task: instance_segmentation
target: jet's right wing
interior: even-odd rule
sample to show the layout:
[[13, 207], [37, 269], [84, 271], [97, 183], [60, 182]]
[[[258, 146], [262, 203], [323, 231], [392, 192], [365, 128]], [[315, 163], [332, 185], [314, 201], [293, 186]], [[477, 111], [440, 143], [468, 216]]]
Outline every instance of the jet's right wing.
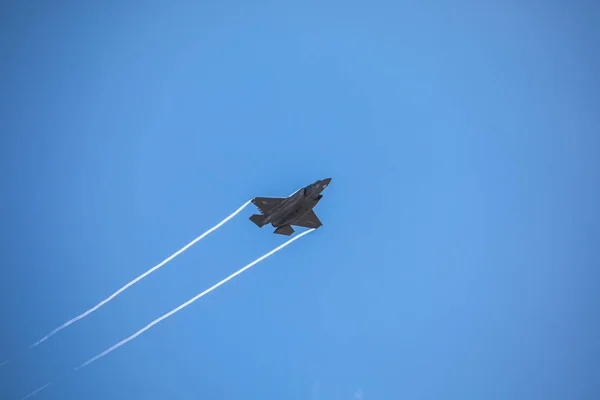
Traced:
[[316, 215], [313, 210], [310, 210], [296, 221], [292, 223], [294, 225], [315, 229], [323, 225], [322, 224], [318, 217]]
[[262, 214], [266, 214], [270, 212], [274, 208], [284, 200], [284, 198], [257, 197], [252, 199], [252, 203], [260, 210]]

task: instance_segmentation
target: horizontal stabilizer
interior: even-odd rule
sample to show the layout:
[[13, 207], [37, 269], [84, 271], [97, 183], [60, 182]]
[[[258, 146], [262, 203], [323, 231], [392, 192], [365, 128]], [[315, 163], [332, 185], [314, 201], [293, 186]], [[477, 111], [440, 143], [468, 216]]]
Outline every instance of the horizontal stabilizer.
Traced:
[[289, 225], [285, 225], [280, 227], [279, 227], [273, 232], [276, 234], [284, 235], [289, 236], [294, 233], [294, 229]]
[[263, 227], [265, 224], [265, 222], [264, 222], [266, 218], [264, 215], [257, 214], [253, 214], [249, 219], [259, 227]]

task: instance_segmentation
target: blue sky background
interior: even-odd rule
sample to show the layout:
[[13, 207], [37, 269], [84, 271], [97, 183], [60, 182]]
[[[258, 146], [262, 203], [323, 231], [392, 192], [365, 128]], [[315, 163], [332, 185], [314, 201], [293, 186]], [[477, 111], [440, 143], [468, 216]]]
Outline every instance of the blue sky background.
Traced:
[[31, 351], [27, 346], [159, 262], [254, 196], [283, 196], [319, 178], [334, 178], [316, 210], [325, 225], [116, 351], [37, 395], [41, 399], [342, 399], [599, 399], [600, 387], [599, 157], [600, 64], [597, 2], [312, 2], [198, 2], [194, 5], [169, 2], [60, 2], [5, 2], [0, 13], [0, 133], [1, 234], [0, 285], [0, 358], [12, 361], [0, 369], [0, 398], [19, 398], [112, 345], [287, 239], [248, 222], [251, 208], [103, 308]]

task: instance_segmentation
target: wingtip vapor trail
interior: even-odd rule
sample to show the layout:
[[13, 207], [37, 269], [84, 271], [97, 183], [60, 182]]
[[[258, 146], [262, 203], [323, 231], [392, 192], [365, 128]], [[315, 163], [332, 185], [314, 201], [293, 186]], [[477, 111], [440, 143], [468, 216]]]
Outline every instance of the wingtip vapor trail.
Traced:
[[163, 266], [177, 256], [227, 222], [250, 204], [251, 200], [249, 200], [219, 223], [202, 234], [160, 263], [128, 283], [90, 309], [66, 322], [36, 342], [29, 346], [29, 348], [35, 347], [63, 329], [92, 313], [113, 299], [128, 288], [150, 274]]
[[25, 396], [20, 399], [23, 400], [24, 400], [31, 397], [45, 389], [53, 383], [54, 382], [51, 382], [39, 388]]
[[62, 374], [43, 386], [35, 390], [24, 397], [20, 400], [24, 400], [37, 394], [45, 389], [51, 385], [55, 384], [65, 379], [70, 375], [75, 372], [72, 371], [74, 370], [67, 370]]
[[156, 319], [143, 328], [99, 354], [93, 357], [84, 363], [74, 369], [76, 371], [94, 362], [120, 347], [143, 333], [155, 325], [186, 307], [205, 295], [227, 282], [256, 264], [267, 258], [303, 236], [315, 230], [316, 229], [309, 229], [297, 235], [250, 263], [240, 269], [217, 283], [201, 293], [192, 298], [186, 302]]

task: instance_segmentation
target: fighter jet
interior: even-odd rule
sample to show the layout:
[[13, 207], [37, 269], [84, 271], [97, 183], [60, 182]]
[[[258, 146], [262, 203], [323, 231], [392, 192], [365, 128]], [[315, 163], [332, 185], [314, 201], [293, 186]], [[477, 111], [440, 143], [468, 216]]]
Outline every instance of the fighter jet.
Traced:
[[293, 194], [285, 198], [257, 197], [252, 200], [252, 203], [257, 206], [261, 213], [252, 215], [249, 219], [261, 228], [266, 225], [270, 224], [274, 227], [276, 227], [275, 234], [290, 236], [294, 231], [291, 225], [300, 226], [310, 228], [318, 228], [323, 225], [314, 212], [313, 209], [323, 196], [321, 192], [329, 185], [331, 178], [319, 180], [297, 191]]

